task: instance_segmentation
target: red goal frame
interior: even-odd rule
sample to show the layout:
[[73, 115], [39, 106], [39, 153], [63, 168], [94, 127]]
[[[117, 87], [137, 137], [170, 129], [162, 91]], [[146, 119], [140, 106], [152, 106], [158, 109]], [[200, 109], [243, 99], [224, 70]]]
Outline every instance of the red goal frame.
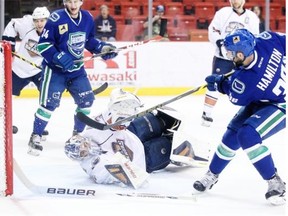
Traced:
[[[4, 143], [5, 147], [4, 146], [5, 152], [5, 160], [6, 180], [6, 187], [5, 191], [1, 191], [5, 196], [12, 195], [13, 193], [13, 137], [13, 133], [12, 126], [13, 128], [12, 119], [12, 52], [10, 42], [0, 41], [1, 48], [4, 50], [4, 69], [5, 70], [0, 72], [3, 73], [4, 71], [4, 128], [4, 139], [5, 139]], [[2, 172], [1, 175], [3, 174]]]

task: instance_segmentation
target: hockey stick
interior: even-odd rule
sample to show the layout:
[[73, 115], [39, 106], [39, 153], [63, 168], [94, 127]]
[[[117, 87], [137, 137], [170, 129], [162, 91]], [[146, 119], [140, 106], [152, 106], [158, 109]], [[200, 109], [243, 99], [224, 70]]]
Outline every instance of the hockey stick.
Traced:
[[14, 52], [12, 52], [12, 56], [13, 55], [18, 58], [27, 63], [41, 70], [42, 70], [42, 67], [32, 62], [18, 54]]
[[[42, 67], [37, 65], [37, 64], [34, 63], [25, 58], [14, 52], [12, 52], [13, 55], [25, 62], [28, 63], [33, 66], [37, 68], [42, 70]], [[108, 85], [108, 83], [106, 82], [99, 87], [93, 90], [94, 95], [100, 94], [102, 92], [107, 89]]]
[[106, 82], [104, 83], [99, 87], [93, 90], [94, 95], [100, 94], [101, 93], [105, 90], [107, 89], [108, 85], [108, 83]]
[[184, 196], [172, 195], [157, 194], [151, 193], [139, 193], [131, 192], [133, 193], [113, 192], [109, 192], [99, 191], [94, 188], [82, 188], [84, 187], [78, 188], [68, 188], [49, 186], [38, 186], [31, 182], [21, 169], [17, 162], [13, 157], [13, 166], [15, 174], [28, 190], [32, 191], [31, 192], [39, 195], [72, 198], [99, 198], [99, 196], [115, 195], [120, 196], [132, 197], [147, 198], [170, 199], [190, 200], [197, 201], [197, 197], [193, 194]]
[[157, 41], [161, 40], [163, 38], [159, 35], [155, 37], [153, 37], [153, 38], [142, 41], [137, 42], [133, 44], [125, 45], [127, 46], [120, 47], [112, 51], [107, 52], [103, 52], [96, 54], [91, 55], [93, 56], [82, 58], [84, 59], [75, 60], [74, 63], [82, 62], [91, 60], [95, 58], [100, 57], [106, 54], [113, 52], [117, 52], [130, 48], [148, 43], [148, 42]]
[[[96, 121], [92, 119], [83, 113], [79, 112], [77, 114], [77, 118], [81, 121], [87, 125], [96, 129], [102, 130], [106, 130], [122, 124], [125, 122], [133, 120], [135, 118], [143, 116], [159, 108], [161, 108], [168, 104], [169, 104], [183, 98], [207, 87], [207, 83], [203, 85], [198, 87], [187, 91], [175, 97], [156, 105], [149, 108], [136, 114], [116, 122], [112, 124], [103, 124]], [[230, 72], [224, 75], [226, 77], [232, 76], [231, 75], [235, 72], [233, 71]]]

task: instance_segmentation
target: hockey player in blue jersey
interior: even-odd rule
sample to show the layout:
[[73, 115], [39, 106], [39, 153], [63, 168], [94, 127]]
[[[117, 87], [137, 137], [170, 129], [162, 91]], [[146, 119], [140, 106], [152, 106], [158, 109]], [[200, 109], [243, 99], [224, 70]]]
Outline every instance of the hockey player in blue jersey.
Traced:
[[[93, 53], [107, 53], [101, 56], [105, 60], [116, 57], [117, 56], [116, 47], [111, 44], [95, 39], [95, 29], [92, 15], [88, 11], [80, 9], [84, 0], [62, 0], [65, 8], [56, 11], [51, 14], [40, 37], [37, 48], [44, 59], [42, 65], [43, 68], [41, 84], [40, 105], [35, 114], [35, 116], [32, 134], [28, 144], [28, 154], [38, 156], [43, 148], [40, 142], [42, 134], [54, 110], [59, 106], [62, 94], [66, 89], [72, 96], [77, 106], [75, 113], [80, 112], [87, 114], [89, 113], [94, 100], [94, 95], [84, 67], [84, 62], [78, 61], [75, 64], [75, 60], [80, 60], [84, 55], [84, 48]], [[74, 129], [73, 133], [76, 134], [84, 130], [85, 124], [79, 121], [74, 114]]]
[[214, 91], [218, 91], [229, 96], [230, 102], [236, 105], [242, 106], [228, 125], [221, 142], [218, 146], [210, 164], [209, 169], [203, 178], [195, 182], [193, 186], [196, 190], [202, 192], [212, 188], [213, 185], [218, 182], [219, 175], [236, 155], [236, 151], [240, 148], [244, 150], [249, 159], [263, 179], [267, 181], [268, 185], [268, 190], [265, 195], [266, 199], [275, 205], [285, 204], [285, 200], [286, 186], [277, 173], [271, 154], [267, 146], [263, 144], [263, 141], [286, 127], [286, 95], [285, 91], [286, 63], [286, 35], [272, 32], [264, 32], [255, 38], [252, 33], [245, 29], [238, 29], [225, 37], [224, 43], [228, 56], [236, 65], [236, 70], [229, 79], [223, 75], [211, 75], [205, 78], [208, 89]]

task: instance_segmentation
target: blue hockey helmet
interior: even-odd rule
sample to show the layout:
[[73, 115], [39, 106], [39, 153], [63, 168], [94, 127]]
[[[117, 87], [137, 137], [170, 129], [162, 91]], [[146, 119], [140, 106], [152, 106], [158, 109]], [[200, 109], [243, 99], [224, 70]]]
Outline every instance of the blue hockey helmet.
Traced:
[[232, 55], [231, 58], [233, 59], [236, 55], [239, 52], [243, 53], [244, 57], [245, 58], [253, 53], [256, 42], [255, 40], [255, 36], [250, 32], [246, 29], [236, 29], [226, 36], [223, 43], [225, 45], [224, 46], [228, 52], [230, 51]]

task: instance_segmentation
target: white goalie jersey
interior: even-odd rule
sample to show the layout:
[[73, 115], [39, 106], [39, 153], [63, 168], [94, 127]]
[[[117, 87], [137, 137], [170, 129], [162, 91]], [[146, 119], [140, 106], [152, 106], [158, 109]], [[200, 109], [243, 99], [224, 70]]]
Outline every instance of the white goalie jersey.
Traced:
[[208, 28], [208, 31], [209, 41], [214, 45], [216, 50], [215, 53], [215, 57], [224, 58], [219, 55], [219, 50], [216, 44], [216, 41], [220, 39], [224, 39], [226, 35], [233, 31], [233, 30], [241, 28], [245, 28], [247, 29], [255, 35], [259, 35], [259, 19], [255, 13], [250, 10], [245, 9], [245, 12], [240, 15], [239, 15], [235, 12], [234, 11], [232, 7], [225, 7], [218, 10], [215, 14], [215, 15]]
[[[90, 156], [83, 159], [80, 163], [81, 166], [84, 170], [96, 183], [103, 184], [107, 184], [120, 183], [119, 179], [123, 173], [115, 173], [115, 175], [118, 175], [117, 178], [113, 177], [113, 170], [112, 173], [108, 171], [110, 166], [116, 170], [117, 170], [115, 166], [120, 161], [117, 161], [117, 157], [115, 156], [118, 152], [134, 164], [146, 174], [146, 168], [144, 148], [142, 142], [138, 138], [138, 137], [131, 132], [127, 130], [113, 131], [115, 130], [99, 130], [92, 128], [88, 128], [80, 135], [87, 138], [91, 141], [91, 148], [94, 152]], [[99, 117], [101, 120], [101, 115]]]
[[[34, 25], [33, 20], [31, 15], [26, 15], [22, 18], [12, 19], [8, 24], [5, 29], [3, 35], [5, 38], [14, 39], [18, 36], [21, 40], [19, 47], [17, 47], [16, 51], [18, 55], [31, 62], [35, 64], [40, 66], [43, 59], [38, 52], [36, 48], [38, 43], [39, 37]], [[13, 72], [18, 76], [22, 78], [32, 77], [41, 71], [40, 69], [16, 57], [13, 59], [12, 68]], [[13, 41], [10, 41], [12, 45], [15, 45]]]

